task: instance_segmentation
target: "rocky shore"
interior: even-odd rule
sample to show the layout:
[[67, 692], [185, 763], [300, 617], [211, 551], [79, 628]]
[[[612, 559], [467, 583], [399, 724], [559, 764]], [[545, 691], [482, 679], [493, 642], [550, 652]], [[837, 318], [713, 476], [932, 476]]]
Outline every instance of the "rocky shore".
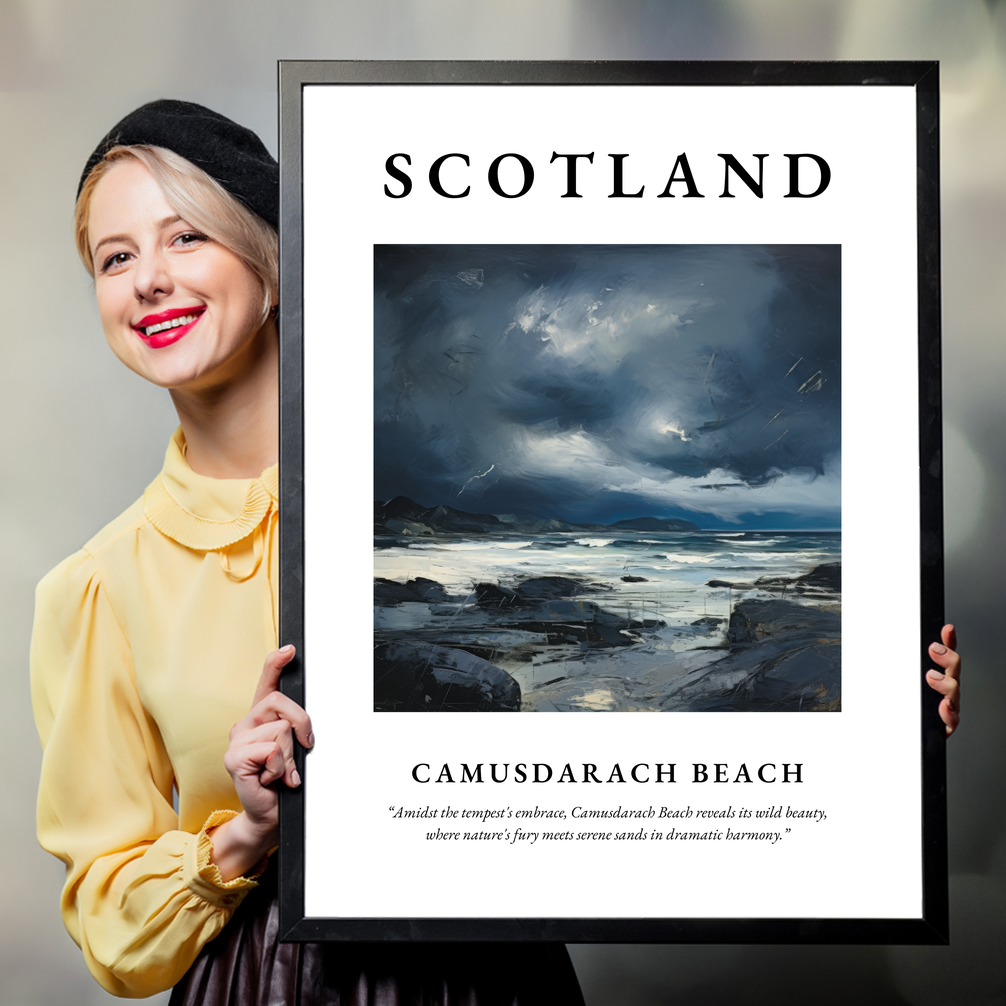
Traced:
[[765, 600], [751, 599], [738, 602], [731, 614], [727, 636], [728, 654], [704, 667], [685, 672], [665, 689], [658, 702], [664, 711], [839, 711], [841, 691], [841, 615], [814, 606], [780, 599]]
[[[375, 709], [390, 711], [519, 711], [600, 710], [723, 711], [835, 711], [841, 706], [841, 563], [827, 563], [797, 577], [763, 577], [752, 583], [711, 581], [710, 586], [757, 593], [759, 597], [743, 597], [731, 606], [729, 618], [703, 617], [686, 627], [695, 645], [672, 656], [656, 642], [664, 622], [608, 611], [612, 587], [566, 576], [532, 577], [511, 586], [488, 582], [477, 583], [466, 596], [451, 595], [440, 583], [420, 576], [402, 583], [376, 577], [374, 584], [375, 607], [380, 612], [375, 633]], [[500, 662], [511, 666], [554, 653], [570, 655], [570, 659], [549, 659], [557, 674], [525, 690]]]

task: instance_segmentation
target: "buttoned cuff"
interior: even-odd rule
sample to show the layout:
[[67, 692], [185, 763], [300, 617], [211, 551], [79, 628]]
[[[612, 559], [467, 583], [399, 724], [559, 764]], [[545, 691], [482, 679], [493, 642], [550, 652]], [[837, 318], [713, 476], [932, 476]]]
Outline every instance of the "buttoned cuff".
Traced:
[[211, 814], [194, 840], [187, 843], [183, 857], [183, 879], [189, 889], [198, 896], [222, 909], [232, 910], [238, 906], [250, 890], [258, 886], [256, 880], [264, 871], [269, 863], [266, 855], [247, 875], [224, 881], [217, 866], [211, 860], [213, 846], [208, 831], [236, 817], [238, 812], [231, 810], [221, 810]]

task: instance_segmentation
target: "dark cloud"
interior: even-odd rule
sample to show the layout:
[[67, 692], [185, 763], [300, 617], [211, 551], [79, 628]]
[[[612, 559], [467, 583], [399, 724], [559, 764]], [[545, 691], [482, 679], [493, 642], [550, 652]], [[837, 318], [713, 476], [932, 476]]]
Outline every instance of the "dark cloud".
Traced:
[[379, 246], [375, 255], [375, 494], [385, 499], [402, 492], [427, 504], [449, 502], [460, 508], [596, 519], [647, 514], [706, 516], [706, 523], [775, 521], [834, 527], [838, 521], [840, 454], [840, 248], [833, 246]]

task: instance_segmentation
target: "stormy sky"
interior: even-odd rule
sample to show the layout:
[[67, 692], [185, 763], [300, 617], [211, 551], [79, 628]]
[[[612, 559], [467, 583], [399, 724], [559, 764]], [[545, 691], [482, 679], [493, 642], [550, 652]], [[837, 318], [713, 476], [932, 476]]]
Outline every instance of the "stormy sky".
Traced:
[[428, 507], [444, 502], [460, 510], [605, 522], [640, 516], [685, 517], [704, 527], [827, 529], [840, 527], [840, 250], [838, 246], [378, 246], [375, 250], [375, 498], [385, 501], [401, 493]]

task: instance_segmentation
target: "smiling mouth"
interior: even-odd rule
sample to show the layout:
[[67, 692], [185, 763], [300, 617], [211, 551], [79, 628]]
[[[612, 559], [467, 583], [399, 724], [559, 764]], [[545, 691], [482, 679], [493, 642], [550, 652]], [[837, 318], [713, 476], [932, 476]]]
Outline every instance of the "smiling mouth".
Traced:
[[192, 324], [201, 316], [205, 308], [173, 310], [160, 315], [148, 316], [132, 327], [143, 338], [149, 339], [153, 336]]
[[204, 305], [185, 308], [176, 308], [145, 316], [132, 326], [133, 330], [143, 341], [145, 346], [152, 350], [158, 350], [176, 343], [190, 332], [206, 310]]
[[173, 328], [177, 328], [194, 322], [200, 313], [192, 313], [157, 324], [149, 326], [140, 330], [143, 335], [148, 338], [153, 335]]

